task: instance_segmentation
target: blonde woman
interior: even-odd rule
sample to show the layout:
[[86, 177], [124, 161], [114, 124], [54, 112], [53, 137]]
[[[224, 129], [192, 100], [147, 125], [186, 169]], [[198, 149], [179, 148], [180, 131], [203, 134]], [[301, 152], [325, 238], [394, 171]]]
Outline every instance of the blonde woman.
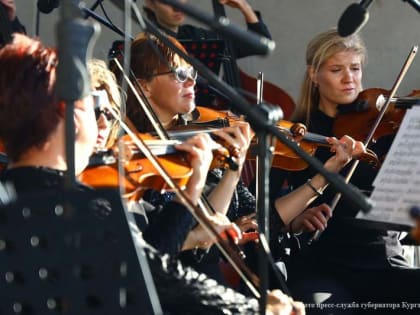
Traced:
[[[346, 199], [342, 198], [320, 239], [308, 248], [307, 241], [312, 234], [304, 234], [299, 236], [303, 249], [294, 255], [288, 265], [289, 275], [289, 286], [296, 296], [308, 303], [331, 303], [334, 307], [328, 309], [319, 307], [310, 310], [308, 314], [342, 314], [343, 310], [336, 303], [358, 303], [360, 307], [350, 310], [357, 314], [362, 311], [360, 303], [369, 302], [374, 303], [383, 302], [418, 301], [416, 294], [420, 288], [420, 270], [410, 269], [402, 254], [402, 248], [398, 238], [400, 233], [371, 228], [354, 219], [359, 210]], [[333, 136], [334, 118], [337, 114], [338, 106], [349, 104], [356, 100], [362, 89], [362, 75], [366, 60], [366, 47], [360, 35], [356, 34], [346, 37], [340, 37], [336, 29], [331, 29], [316, 35], [309, 43], [306, 52], [306, 69], [302, 85], [300, 100], [294, 116], [295, 121], [305, 123], [309, 131], [327, 136]], [[276, 191], [283, 181], [287, 180], [292, 189], [307, 182], [313, 175], [313, 170], [308, 169], [300, 172], [288, 172], [273, 170], [271, 181], [273, 186], [272, 191]], [[364, 192], [372, 191], [371, 185], [377, 171], [367, 164], [360, 163], [350, 182]], [[337, 192], [328, 187], [305, 211], [309, 213], [318, 207], [327, 207]], [[333, 154], [326, 149], [319, 148], [315, 156], [323, 162]], [[290, 223], [291, 230], [302, 223], [314, 231], [313, 225], [298, 218]], [[405, 285], [394, 286], [390, 284], [398, 282]], [[382, 311], [387, 314], [392, 309], [386, 309]], [[341, 174], [347, 174], [345, 168]], [[377, 145], [385, 146], [385, 142]]]

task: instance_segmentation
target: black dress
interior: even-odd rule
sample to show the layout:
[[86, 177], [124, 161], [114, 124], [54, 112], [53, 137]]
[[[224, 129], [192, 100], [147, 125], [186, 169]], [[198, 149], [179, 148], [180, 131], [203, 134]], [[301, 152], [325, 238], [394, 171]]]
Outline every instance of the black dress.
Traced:
[[[362, 306], [361, 303], [386, 303], [419, 302], [420, 298], [417, 293], [420, 289], [420, 269], [411, 269], [403, 256], [403, 250], [398, 238], [400, 232], [375, 229], [358, 221], [355, 217], [359, 210], [352, 205], [348, 200], [342, 198], [336, 208], [326, 230], [322, 234], [319, 240], [307, 246], [308, 241], [312, 234], [304, 233], [298, 238], [300, 248], [292, 254], [287, 264], [289, 276], [288, 285], [294, 297], [308, 303], [317, 303], [329, 296], [324, 303], [344, 302], [348, 303], [355, 302], [360, 304], [345, 311], [355, 313], [372, 312], [374, 305]], [[272, 198], [279, 197], [275, 195], [286, 178], [292, 189], [305, 183], [307, 179], [315, 175], [315, 171], [309, 168], [299, 172], [288, 172], [280, 170], [272, 169], [270, 179]], [[366, 163], [360, 163], [351, 180], [352, 184], [368, 194], [372, 189], [372, 182], [378, 172]], [[332, 136], [334, 120], [320, 111], [315, 111], [311, 116], [309, 131], [327, 136]], [[315, 200], [312, 206], [330, 202], [336, 193], [330, 185], [322, 195]], [[307, 309], [309, 314], [316, 313], [341, 314], [344, 310], [336, 307], [331, 308], [312, 307]], [[315, 156], [324, 162], [331, 156], [328, 148], [318, 148]], [[376, 151], [383, 150], [384, 146], [389, 146], [389, 141], [386, 139], [377, 143], [372, 149]], [[385, 306], [380, 309], [380, 314], [393, 311], [391, 307]], [[345, 176], [349, 167], [348, 165], [342, 172]], [[403, 311], [398, 308], [396, 315]], [[397, 282], [401, 284], [397, 286], [391, 285]]]
[[[161, 305], [165, 313], [174, 314], [258, 314], [258, 301], [240, 294], [230, 289], [219, 285], [214, 281], [190, 268], [183, 267], [180, 262], [169, 255], [162, 255], [149, 245], [145, 244], [145, 252], [147, 256]], [[63, 172], [52, 169], [40, 167], [22, 167], [18, 168], [5, 170], [1, 175], [0, 179], [0, 183], [12, 183], [18, 195], [26, 193], [34, 193], [43, 191], [60, 192], [64, 184]], [[91, 189], [81, 184], [77, 184], [77, 189], [84, 190]], [[141, 238], [141, 233], [137, 233], [136, 237]]]

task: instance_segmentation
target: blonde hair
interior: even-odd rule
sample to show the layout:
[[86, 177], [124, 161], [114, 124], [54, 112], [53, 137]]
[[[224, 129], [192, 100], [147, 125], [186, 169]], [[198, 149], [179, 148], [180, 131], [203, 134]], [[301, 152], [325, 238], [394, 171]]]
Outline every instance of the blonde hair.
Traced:
[[310, 121], [310, 116], [311, 112], [317, 109], [320, 97], [318, 89], [311, 79], [308, 72], [309, 67], [312, 67], [315, 73], [318, 72], [323, 63], [337, 53], [345, 51], [350, 51], [360, 55], [363, 66], [367, 60], [367, 54], [365, 45], [362, 39], [358, 34], [354, 34], [347, 37], [341, 37], [338, 33], [337, 29], [333, 28], [319, 34], [312, 39], [307, 46], [306, 55], [306, 60], [307, 70], [302, 81], [300, 95], [297, 106], [292, 118], [294, 120], [304, 122], [308, 128], [309, 127]]
[[[119, 114], [121, 107], [121, 96], [119, 87], [116, 81], [115, 75], [109, 70], [105, 61], [98, 59], [92, 59], [87, 62], [88, 69], [90, 76], [91, 82], [91, 86], [93, 90], [105, 90], [108, 96], [111, 105], [114, 110]], [[111, 124], [111, 131], [108, 137], [106, 145], [107, 148], [111, 147], [115, 142], [118, 136], [119, 132], [119, 125], [118, 120], [114, 119]]]

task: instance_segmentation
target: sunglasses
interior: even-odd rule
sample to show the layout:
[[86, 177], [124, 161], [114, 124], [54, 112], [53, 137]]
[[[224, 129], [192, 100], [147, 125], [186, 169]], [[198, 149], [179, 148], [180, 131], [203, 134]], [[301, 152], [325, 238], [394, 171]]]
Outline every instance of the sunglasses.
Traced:
[[96, 120], [98, 120], [101, 115], [104, 115], [107, 120], [109, 121], [113, 119], [115, 119], [114, 118], [110, 111], [103, 105], [108, 104], [109, 106], [109, 99], [107, 94], [105, 90], [96, 90], [91, 92], [92, 97], [93, 95], [94, 103], [94, 109]]
[[197, 79], [197, 74], [198, 76], [197, 70], [192, 67], [187, 67], [189, 68], [183, 67], [178, 67], [176, 68], [170, 70], [170, 71], [154, 74], [151, 76], [157, 76], [169, 74], [174, 74], [176, 79], [179, 83], [183, 83], [187, 81], [188, 79], [189, 78], [194, 81]]

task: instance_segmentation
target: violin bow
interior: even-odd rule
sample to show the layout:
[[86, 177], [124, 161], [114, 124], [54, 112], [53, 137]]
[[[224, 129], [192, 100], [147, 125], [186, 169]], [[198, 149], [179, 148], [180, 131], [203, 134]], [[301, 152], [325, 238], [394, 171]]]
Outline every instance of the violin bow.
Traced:
[[[113, 58], [113, 60], [121, 72], [130, 89], [133, 94], [147, 117], [151, 123], [159, 138], [168, 140], [168, 135], [152, 110], [150, 104], [147, 104], [147, 100], [141, 98], [136, 88], [130, 80], [130, 79], [123, 69], [121, 64], [117, 58]], [[138, 87], [141, 91], [141, 85], [137, 84]]]
[[[199, 200], [198, 207], [194, 205], [185, 194], [172, 179], [161, 165], [156, 157], [152, 153], [143, 140], [136, 136], [136, 134], [126, 125], [111, 107], [110, 111], [113, 115], [120, 123], [125, 132], [131, 137], [134, 143], [151, 162], [171, 189], [173, 189], [178, 196], [187, 206], [193, 215], [197, 220], [211, 236], [215, 236], [217, 240], [216, 245], [233, 267], [238, 273], [256, 297], [261, 296], [258, 290], [259, 284], [259, 280], [248, 268], [244, 263], [241, 257], [232, 249], [232, 245], [223, 240], [212, 225], [209, 222], [206, 216], [211, 212], [216, 213], [209, 202], [202, 193]], [[126, 81], [139, 102], [145, 107], [143, 108], [148, 113], [148, 108], [143, 104], [143, 100], [141, 99], [134, 86], [125, 73], [121, 65], [117, 59], [114, 59], [118, 67], [123, 74]], [[153, 126], [157, 126], [156, 132], [161, 125], [156, 122], [152, 121]], [[162, 139], [168, 140], [166, 130]], [[153, 119], [155, 115], [149, 113], [148, 118]], [[225, 248], [227, 244], [230, 248]]]
[[[373, 137], [375, 132], [387, 110], [391, 102], [396, 94], [397, 89], [399, 88], [400, 84], [405, 76], [414, 59], [416, 55], [418, 50], [418, 46], [413, 46], [409, 53], [397, 78], [391, 90], [390, 94], [385, 103], [381, 108], [379, 113], [369, 133], [364, 142], [364, 146], [368, 147]], [[359, 163], [359, 160], [354, 160], [345, 178], [345, 182], [348, 183], [353, 175]], [[330, 205], [333, 212], [341, 198], [342, 194], [337, 192]], [[308, 242], [309, 245], [314, 241], [318, 240], [323, 231], [317, 230], [312, 237]]]
[[108, 107], [108, 109], [115, 119], [117, 119], [123, 129], [131, 138], [134, 143], [157, 170], [169, 187], [175, 192], [182, 202], [188, 209], [200, 225], [213, 237], [217, 240], [215, 243], [216, 245], [235, 270], [242, 278], [256, 298], [260, 298], [259, 285], [259, 280], [245, 264], [240, 256], [234, 250], [228, 240], [223, 239], [209, 221], [205, 212], [202, 207], [194, 205], [192, 201], [171, 177], [147, 145], [144, 140], [138, 137], [122, 120], [112, 107]]
[[[170, 187], [175, 190], [178, 196], [184, 203], [194, 217], [203, 227], [211, 235], [217, 240], [216, 245], [244, 281], [245, 283], [256, 298], [260, 298], [259, 283], [258, 277], [250, 271], [241, 258], [232, 250], [231, 245], [220, 236], [215, 229], [209, 222], [207, 218], [203, 213], [200, 208], [196, 207], [188, 197], [178, 186], [172, 179], [166, 171], [160, 164], [156, 157], [149, 151], [147, 146], [130, 130], [119, 115], [110, 106], [108, 108], [114, 117], [132, 138], [132, 139], [142, 152], [156, 168], [161, 175]], [[131, 1], [131, 6], [135, 14], [141, 25], [143, 25], [141, 16], [136, 5]], [[153, 27], [150, 24], [149, 27]]]

